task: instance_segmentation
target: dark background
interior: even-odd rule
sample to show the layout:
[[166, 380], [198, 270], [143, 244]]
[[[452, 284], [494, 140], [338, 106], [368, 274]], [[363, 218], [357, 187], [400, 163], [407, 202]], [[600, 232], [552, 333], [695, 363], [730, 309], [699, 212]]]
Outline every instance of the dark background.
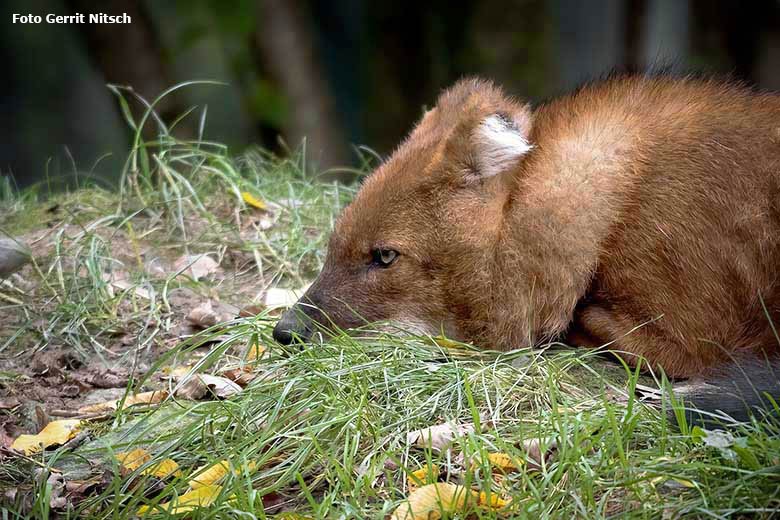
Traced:
[[[182, 0], [167, 1], [5, 0], [0, 8], [0, 61], [0, 173], [21, 187], [37, 182], [56, 188], [90, 176], [108, 184], [116, 182], [129, 146], [130, 133], [107, 83], [130, 85], [148, 100], [175, 83], [195, 79], [223, 80], [228, 86], [198, 85], [177, 92], [158, 105], [162, 116], [170, 122], [190, 107], [208, 108], [205, 138], [228, 144], [232, 153], [239, 153], [248, 146], [260, 145], [280, 153], [296, 148], [306, 135], [309, 163], [318, 169], [357, 163], [354, 144], [364, 144], [382, 155], [389, 152], [441, 90], [463, 75], [476, 74], [495, 79], [513, 94], [536, 103], [613, 70], [641, 70], [657, 65], [742, 79], [762, 89], [780, 89], [780, 1], [613, 0], [531, 0], [463, 2], [423, 1], [364, 2], [357, 0]], [[11, 14], [70, 14], [91, 12], [129, 13], [132, 25], [12, 25]], [[197, 135], [198, 116], [189, 116], [175, 130], [183, 139]], [[154, 127], [148, 127], [147, 138], [154, 138]]]

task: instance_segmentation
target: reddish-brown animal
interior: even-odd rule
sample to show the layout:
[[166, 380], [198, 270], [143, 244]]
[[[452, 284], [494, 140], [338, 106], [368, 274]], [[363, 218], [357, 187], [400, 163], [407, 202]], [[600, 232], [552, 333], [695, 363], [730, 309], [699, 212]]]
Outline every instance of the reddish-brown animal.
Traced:
[[[674, 377], [707, 377], [727, 366], [730, 359], [759, 359], [777, 354], [779, 344], [770, 323], [780, 324], [780, 97], [714, 81], [636, 76], [596, 83], [534, 109], [512, 100], [486, 80], [463, 80], [444, 93], [392, 156], [371, 175], [336, 225], [323, 270], [309, 291], [275, 328], [275, 338], [285, 342], [310, 336], [316, 322], [347, 328], [377, 321], [392, 322], [413, 332], [445, 335], [487, 348], [504, 350], [560, 339], [590, 346], [608, 345], [633, 363], [640, 357]], [[779, 393], [776, 376], [763, 372], [768, 390]]]

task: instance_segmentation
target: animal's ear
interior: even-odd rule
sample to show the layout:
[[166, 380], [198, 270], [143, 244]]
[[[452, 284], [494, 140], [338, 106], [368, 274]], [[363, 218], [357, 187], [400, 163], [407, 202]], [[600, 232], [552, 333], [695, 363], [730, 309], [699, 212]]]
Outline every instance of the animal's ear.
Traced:
[[523, 156], [531, 150], [533, 146], [528, 142], [528, 135], [530, 127], [530, 112], [525, 108], [514, 114], [498, 112], [484, 118], [475, 128], [472, 135], [476, 171], [475, 175], [484, 178], [491, 177], [504, 172], [516, 165]]

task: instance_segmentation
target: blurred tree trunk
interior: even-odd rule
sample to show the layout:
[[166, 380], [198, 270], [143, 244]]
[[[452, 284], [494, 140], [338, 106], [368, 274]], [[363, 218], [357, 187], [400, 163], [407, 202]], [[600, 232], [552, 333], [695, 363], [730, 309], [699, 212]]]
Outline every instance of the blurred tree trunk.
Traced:
[[[88, 0], [65, 0], [73, 12], [87, 13], [99, 11], [112, 15], [128, 14], [132, 19], [132, 24], [85, 24], [77, 26], [86, 41], [88, 54], [95, 66], [103, 75], [107, 83], [128, 86], [150, 103], [173, 83], [157, 33], [142, 3], [137, 0], [114, 0], [110, 2], [97, 4]], [[155, 108], [164, 122], [170, 123], [187, 109], [175, 93], [163, 99]], [[195, 137], [195, 125], [185, 119], [177, 125], [174, 133], [181, 138]], [[140, 102], [128, 99], [137, 122], [146, 109]], [[159, 131], [150, 119], [144, 129], [144, 138], [155, 139]]]
[[627, 9], [626, 3], [619, 0], [607, 0], [588, 2], [577, 0], [555, 0], [553, 9], [557, 24], [558, 34], [558, 47], [555, 60], [558, 65], [559, 85], [565, 92], [589, 80], [597, 79], [617, 68], [622, 68], [626, 62], [624, 43], [625, 39], [625, 13]]
[[647, 10], [643, 20], [640, 64], [641, 68], [650, 68], [659, 67], [669, 69], [673, 71], [684, 72], [688, 65], [690, 49], [690, 8], [688, 0], [650, 0], [647, 4]]
[[[307, 160], [311, 160], [319, 170], [348, 165], [348, 144], [339, 118], [336, 112], [330, 86], [323, 73], [305, 12], [299, 0], [260, 0], [261, 9], [255, 40], [262, 64], [262, 69], [268, 71], [273, 79], [287, 96], [290, 108], [290, 114], [284, 131], [289, 145], [296, 146], [305, 138]], [[344, 180], [351, 179], [353, 175], [339, 172], [330, 172], [324, 178]]]

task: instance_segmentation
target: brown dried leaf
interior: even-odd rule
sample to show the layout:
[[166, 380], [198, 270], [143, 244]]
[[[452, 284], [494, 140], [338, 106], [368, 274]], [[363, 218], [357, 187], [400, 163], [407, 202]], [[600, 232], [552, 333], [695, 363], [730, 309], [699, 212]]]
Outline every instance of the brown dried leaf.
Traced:
[[248, 318], [258, 315], [265, 309], [265, 305], [261, 304], [253, 304], [245, 307], [241, 309], [239, 313], [239, 317]]
[[200, 400], [207, 395], [209, 390], [208, 387], [201, 378], [196, 375], [188, 379], [176, 389], [175, 396], [181, 399], [194, 400]]
[[241, 386], [227, 378], [223, 377], [206, 374], [197, 374], [190, 378], [181, 386], [176, 390], [176, 396], [183, 399], [198, 400], [203, 398], [210, 394], [220, 398], [227, 398], [242, 391]]
[[233, 368], [222, 371], [221, 375], [229, 379], [242, 387], [246, 386], [257, 377], [257, 374], [248, 369], [248, 367], [236, 367], [238, 368]]
[[548, 462], [557, 449], [557, 445], [555, 441], [547, 442], [546, 449], [542, 454], [542, 439], [535, 438], [524, 441], [522, 448], [527, 453], [527, 468], [530, 470], [537, 470], [541, 469], [542, 461]]
[[174, 268], [177, 272], [181, 271], [185, 275], [197, 281], [208, 277], [218, 272], [219, 265], [210, 255], [204, 254], [198, 255], [183, 255], [174, 262]]
[[206, 329], [215, 325], [221, 321], [214, 309], [211, 301], [209, 300], [199, 305], [190, 311], [186, 317], [186, 320], [199, 328]]

